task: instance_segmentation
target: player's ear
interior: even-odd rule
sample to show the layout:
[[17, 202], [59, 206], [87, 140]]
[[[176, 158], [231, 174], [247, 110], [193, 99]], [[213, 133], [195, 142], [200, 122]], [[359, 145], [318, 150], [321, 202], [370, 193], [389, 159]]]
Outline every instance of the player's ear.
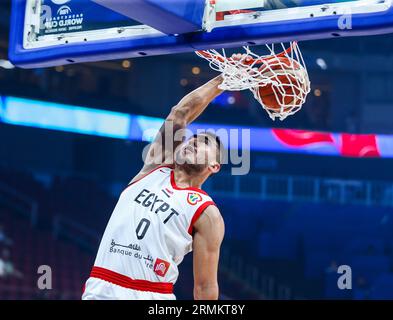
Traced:
[[217, 162], [213, 162], [209, 167], [209, 171], [214, 174], [220, 171], [221, 165]]

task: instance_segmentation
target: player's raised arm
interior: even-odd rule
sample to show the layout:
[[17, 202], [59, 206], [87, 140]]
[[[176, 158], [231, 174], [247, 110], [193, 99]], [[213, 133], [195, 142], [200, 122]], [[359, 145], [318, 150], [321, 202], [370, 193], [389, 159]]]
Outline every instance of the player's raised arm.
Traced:
[[218, 208], [214, 206], [208, 206], [204, 212], [194, 225], [193, 255], [194, 289], [194, 300], [216, 300], [219, 296], [219, 289], [217, 277], [220, 251], [220, 247], [224, 236], [224, 222]]
[[168, 164], [173, 164], [173, 156], [175, 148], [183, 141], [178, 141], [175, 138], [175, 133], [182, 129], [184, 129], [202, 113], [213, 99], [223, 92], [218, 87], [222, 82], [221, 76], [218, 76], [185, 96], [177, 105], [172, 108], [170, 113], [159, 131], [153, 143], [151, 144], [146, 156], [144, 166], [138, 175], [132, 180], [134, 181], [159, 165]]

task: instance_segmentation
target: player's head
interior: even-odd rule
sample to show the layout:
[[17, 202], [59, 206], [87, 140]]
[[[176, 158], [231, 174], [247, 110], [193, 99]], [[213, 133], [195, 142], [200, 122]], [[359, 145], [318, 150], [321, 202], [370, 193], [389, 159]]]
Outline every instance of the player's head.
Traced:
[[183, 167], [185, 171], [191, 174], [206, 174], [207, 176], [216, 173], [220, 170], [222, 162], [223, 147], [219, 137], [214, 134], [209, 132], [194, 135], [188, 140], [184, 142], [180, 145], [176, 154], [176, 165]]

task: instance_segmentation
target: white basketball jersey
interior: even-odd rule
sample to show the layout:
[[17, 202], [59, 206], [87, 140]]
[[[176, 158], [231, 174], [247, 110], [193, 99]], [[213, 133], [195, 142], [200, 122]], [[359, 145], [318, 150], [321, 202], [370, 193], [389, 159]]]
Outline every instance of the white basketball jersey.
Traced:
[[157, 168], [142, 178], [132, 183], [123, 191], [113, 212], [102, 238], [94, 266], [106, 269], [134, 279], [146, 280], [152, 282], [158, 282], [175, 283], [178, 277], [178, 266], [186, 254], [192, 250], [192, 239], [193, 225], [205, 209], [214, 203], [210, 197], [202, 190], [195, 188], [181, 188], [176, 186], [174, 178], [174, 172], [172, 168], [164, 166]]

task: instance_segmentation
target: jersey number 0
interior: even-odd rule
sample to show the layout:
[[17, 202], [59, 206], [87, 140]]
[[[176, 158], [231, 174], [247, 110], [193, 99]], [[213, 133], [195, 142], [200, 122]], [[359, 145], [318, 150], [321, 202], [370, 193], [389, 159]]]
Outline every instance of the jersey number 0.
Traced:
[[138, 225], [136, 229], [136, 235], [138, 239], [139, 240], [143, 239], [150, 225], [150, 221], [147, 219], [143, 218]]

